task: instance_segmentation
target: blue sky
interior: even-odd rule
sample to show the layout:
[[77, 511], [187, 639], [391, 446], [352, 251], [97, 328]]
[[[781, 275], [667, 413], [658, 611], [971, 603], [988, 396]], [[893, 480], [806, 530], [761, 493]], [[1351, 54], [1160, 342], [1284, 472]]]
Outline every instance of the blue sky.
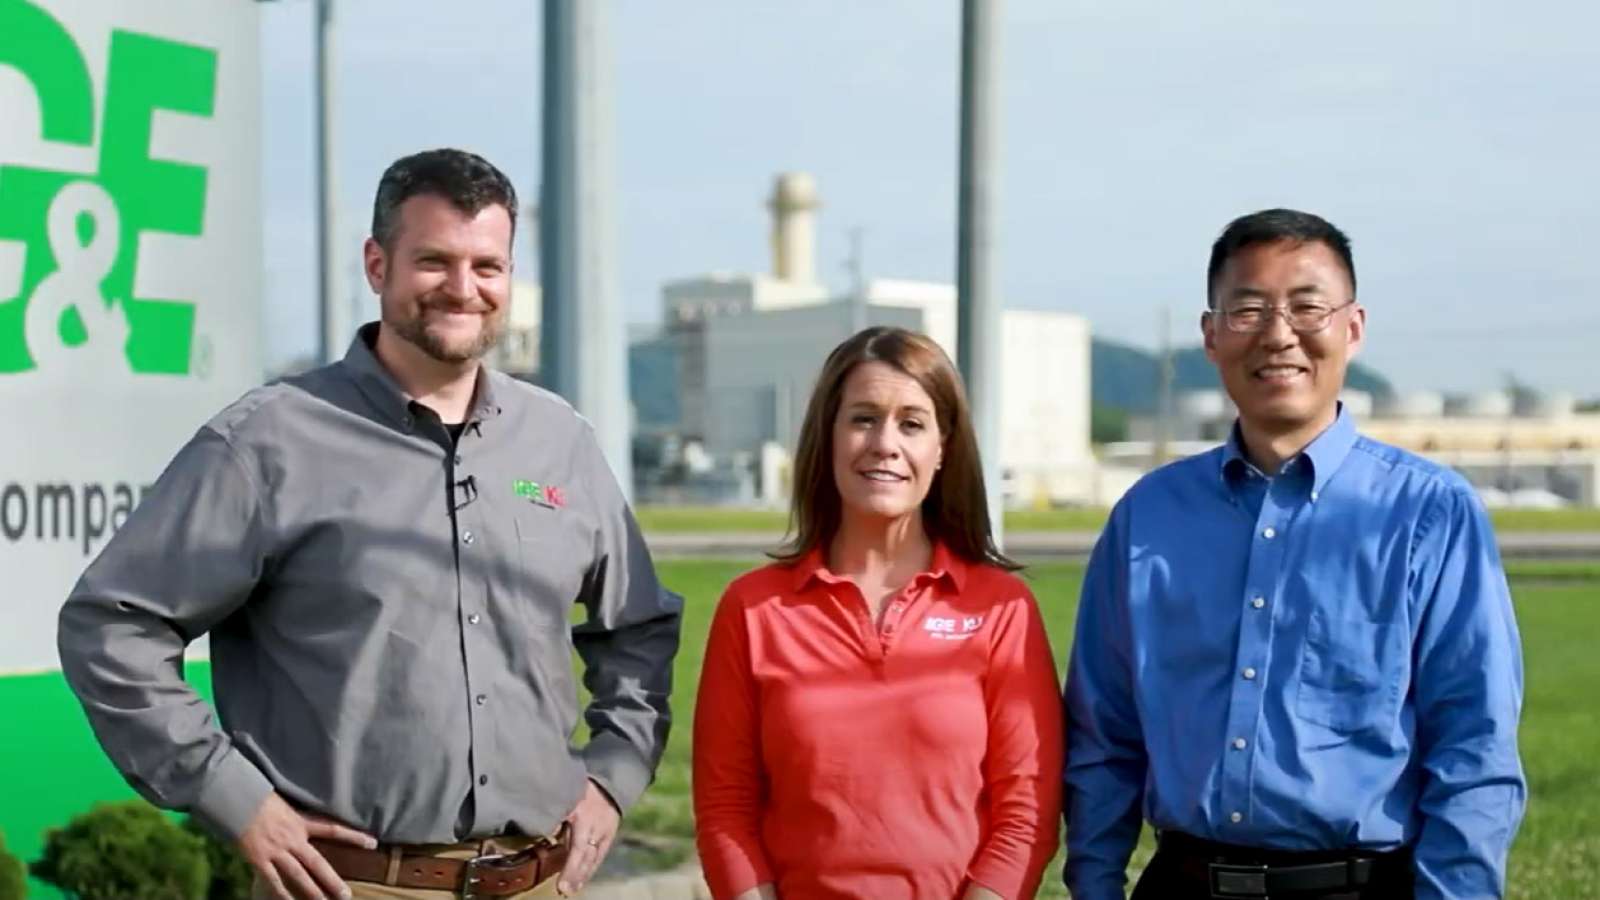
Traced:
[[[1508, 372], [1535, 386], [1600, 396], [1600, 69], [1594, 52], [1600, 5], [1586, 2], [1349, 2], [1334, 4], [1155, 3], [1007, 0], [1004, 8], [1000, 286], [1011, 307], [1072, 310], [1089, 318], [1098, 336], [1151, 347], [1163, 307], [1171, 308], [1179, 339], [1195, 333], [1209, 241], [1233, 215], [1280, 204], [1318, 211], [1351, 233], [1370, 327], [1366, 358], [1404, 389], [1473, 390], [1501, 386]], [[631, 321], [655, 320], [662, 280], [714, 269], [764, 270], [769, 266], [763, 201], [776, 171], [811, 170], [821, 189], [818, 266], [825, 281], [845, 287], [849, 229], [862, 227], [868, 276], [953, 279], [959, 0], [692, 0], [611, 0], [619, 282]], [[339, 189], [350, 286], [376, 180], [389, 160], [426, 146], [468, 146], [497, 162], [530, 200], [538, 193], [540, 4], [521, 0], [338, 0]], [[309, 3], [290, 0], [263, 9], [268, 361], [277, 364], [314, 346]]]

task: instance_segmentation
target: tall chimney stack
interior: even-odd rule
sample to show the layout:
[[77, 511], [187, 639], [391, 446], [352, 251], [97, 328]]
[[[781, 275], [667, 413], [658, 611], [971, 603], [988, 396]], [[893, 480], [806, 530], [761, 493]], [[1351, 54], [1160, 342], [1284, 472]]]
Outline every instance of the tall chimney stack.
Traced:
[[815, 261], [814, 210], [819, 207], [815, 179], [808, 172], [781, 173], [776, 179], [768, 207], [772, 214], [773, 273], [779, 279], [792, 282], [815, 283]]

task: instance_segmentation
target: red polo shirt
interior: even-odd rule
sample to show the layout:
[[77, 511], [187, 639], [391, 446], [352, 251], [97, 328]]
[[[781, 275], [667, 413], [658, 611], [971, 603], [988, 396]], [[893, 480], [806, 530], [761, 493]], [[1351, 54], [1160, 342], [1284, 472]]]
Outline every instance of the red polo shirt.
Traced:
[[966, 563], [937, 545], [930, 566], [890, 600], [880, 627], [875, 627], [856, 585], [827, 571], [817, 551], [796, 565], [773, 564], [744, 575], [730, 585], [717, 608], [707, 645], [694, 723], [694, 798], [699, 854], [714, 897], [731, 897], [764, 882], [774, 882], [783, 898], [955, 898], [972, 882], [1008, 897], [1032, 897], [1058, 844], [1062, 741], [1059, 682], [1035, 600], [1022, 580], [994, 566]]

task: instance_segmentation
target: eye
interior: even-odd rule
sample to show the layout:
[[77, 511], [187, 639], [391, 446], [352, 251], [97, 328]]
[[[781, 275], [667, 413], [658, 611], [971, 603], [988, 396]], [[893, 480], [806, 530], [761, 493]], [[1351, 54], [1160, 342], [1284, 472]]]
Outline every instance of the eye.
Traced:
[[862, 413], [856, 413], [850, 419], [851, 423], [857, 425], [867, 425], [871, 424], [875, 421], [876, 417], [870, 414]]
[[924, 429], [924, 425], [920, 420], [914, 419], [907, 419], [902, 421], [902, 429], [914, 432], [919, 432]]

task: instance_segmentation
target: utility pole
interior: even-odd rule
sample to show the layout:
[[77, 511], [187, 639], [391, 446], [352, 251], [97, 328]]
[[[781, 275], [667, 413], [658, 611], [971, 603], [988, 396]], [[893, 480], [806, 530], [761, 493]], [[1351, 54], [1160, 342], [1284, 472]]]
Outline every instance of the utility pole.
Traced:
[[850, 248], [850, 255], [847, 261], [847, 267], [851, 282], [850, 294], [851, 312], [851, 334], [858, 333], [866, 328], [868, 324], [866, 286], [864, 274], [864, 229], [859, 226], [849, 228]]
[[995, 290], [996, 197], [1000, 185], [997, 150], [999, 126], [998, 84], [995, 76], [1001, 0], [962, 0], [960, 119], [960, 164], [958, 204], [958, 364], [966, 384], [980, 452], [991, 527], [997, 545], [1003, 546], [1004, 489], [1000, 453], [1000, 369], [1002, 306]]
[[1153, 449], [1154, 467], [1160, 467], [1169, 461], [1173, 404], [1174, 361], [1171, 340], [1171, 309], [1164, 306], [1161, 313], [1159, 359], [1158, 370], [1157, 423], [1155, 445]]
[[318, 207], [317, 252], [320, 301], [319, 359], [325, 363], [334, 361], [344, 350], [339, 344], [349, 337], [344, 305], [339, 300], [337, 209], [334, 154], [334, 25], [333, 0], [313, 0], [316, 64], [315, 104], [316, 112], [316, 190]]
[[542, 179], [540, 194], [540, 271], [542, 291], [540, 377], [545, 386], [563, 396], [593, 424], [599, 443], [625, 496], [632, 495], [631, 441], [626, 374], [627, 333], [616, 284], [617, 261], [612, 226], [614, 183], [612, 160], [612, 107], [606, 21], [611, 5], [605, 0], [544, 0]]

